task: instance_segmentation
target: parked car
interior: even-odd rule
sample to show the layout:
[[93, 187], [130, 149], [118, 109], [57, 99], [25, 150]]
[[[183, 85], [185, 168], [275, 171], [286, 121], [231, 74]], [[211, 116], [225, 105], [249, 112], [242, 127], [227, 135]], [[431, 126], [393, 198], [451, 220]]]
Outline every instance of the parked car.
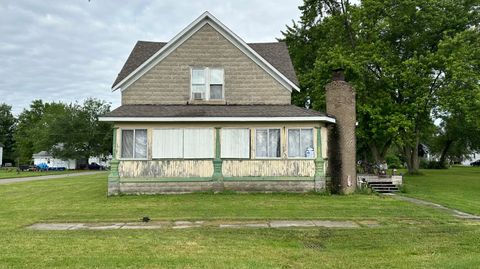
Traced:
[[92, 163], [88, 165], [88, 169], [91, 170], [105, 170], [105, 167], [94, 162], [92, 162]]
[[476, 161], [470, 163], [471, 166], [480, 166], [480, 160], [476, 160]]

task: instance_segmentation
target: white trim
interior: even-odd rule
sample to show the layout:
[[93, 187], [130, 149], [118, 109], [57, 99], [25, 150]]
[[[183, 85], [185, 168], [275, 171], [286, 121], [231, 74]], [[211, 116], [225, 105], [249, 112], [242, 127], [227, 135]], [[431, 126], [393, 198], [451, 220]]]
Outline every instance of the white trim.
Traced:
[[178, 34], [163, 47], [137, 68], [113, 87], [112, 91], [119, 89], [124, 90], [148, 71], [165, 58], [178, 47], [191, 37], [195, 33], [205, 25], [208, 24], [212, 27], [250, 58], [258, 65], [268, 73], [288, 90], [291, 92], [292, 88], [298, 91], [300, 91], [299, 87], [280, 72], [250, 47], [240, 38], [210, 13], [207, 11], [191, 23]]
[[300, 121], [309, 122], [313, 121], [316, 122], [324, 122], [335, 123], [336, 121], [334, 118], [326, 116], [312, 116], [308, 117], [99, 117], [99, 121], [116, 122], [296, 122]]

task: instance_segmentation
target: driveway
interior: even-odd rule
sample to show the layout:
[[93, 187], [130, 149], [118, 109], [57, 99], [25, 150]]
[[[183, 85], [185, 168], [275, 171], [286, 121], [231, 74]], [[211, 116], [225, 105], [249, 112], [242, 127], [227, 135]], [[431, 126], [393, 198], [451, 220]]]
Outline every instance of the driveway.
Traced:
[[32, 181], [46, 180], [62, 178], [73, 177], [88, 175], [92, 175], [102, 173], [104, 173], [104, 171], [96, 171], [92, 172], [83, 172], [68, 174], [54, 175], [38, 176], [32, 177], [14, 178], [4, 179], [0, 180], [0, 185], [4, 184], [8, 184], [21, 182]]

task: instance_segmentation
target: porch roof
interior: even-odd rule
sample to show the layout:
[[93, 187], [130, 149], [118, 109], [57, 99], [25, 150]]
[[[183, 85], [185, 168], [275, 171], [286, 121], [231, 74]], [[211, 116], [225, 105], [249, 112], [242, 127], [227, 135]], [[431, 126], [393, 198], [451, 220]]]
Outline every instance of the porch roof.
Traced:
[[122, 105], [99, 119], [103, 121], [284, 121], [322, 121], [335, 123], [335, 117], [320, 112], [291, 105]]

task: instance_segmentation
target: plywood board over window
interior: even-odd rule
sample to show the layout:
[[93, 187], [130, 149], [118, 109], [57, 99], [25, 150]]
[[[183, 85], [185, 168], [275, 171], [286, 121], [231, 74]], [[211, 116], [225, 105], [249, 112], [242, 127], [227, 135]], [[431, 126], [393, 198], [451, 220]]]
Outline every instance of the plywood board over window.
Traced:
[[221, 158], [237, 158], [248, 159], [250, 156], [250, 130], [247, 128], [222, 128], [221, 133]]
[[184, 158], [187, 159], [191, 158], [191, 159], [214, 158], [214, 128], [189, 128], [184, 130]]
[[169, 158], [174, 159], [178, 158], [189, 159], [207, 159], [214, 158], [214, 128], [172, 128], [170, 129], [156, 129], [153, 131], [152, 154], [152, 158], [157, 159], [167, 159]]
[[183, 158], [183, 129], [157, 129], [153, 131], [152, 156], [152, 158]]

